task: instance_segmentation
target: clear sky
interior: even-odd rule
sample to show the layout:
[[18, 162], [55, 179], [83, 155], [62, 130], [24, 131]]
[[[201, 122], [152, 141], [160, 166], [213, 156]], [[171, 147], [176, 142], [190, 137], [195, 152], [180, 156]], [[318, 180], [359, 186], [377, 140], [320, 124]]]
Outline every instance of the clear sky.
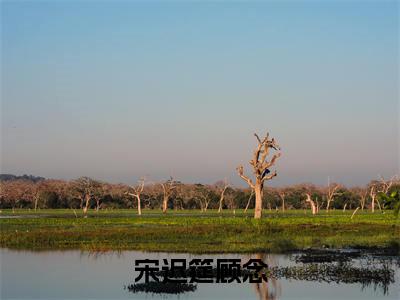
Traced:
[[74, 1], [1, 1], [1, 173], [27, 174], [69, 179], [84, 175], [107, 181], [133, 183], [143, 174], [155, 181], [166, 178], [171, 174], [181, 181], [211, 183], [226, 176], [234, 185], [243, 183], [234, 170], [238, 164], [248, 165], [255, 143], [254, 132], [261, 134], [269, 130], [282, 146], [283, 155], [277, 165], [278, 175], [270, 184], [279, 185], [306, 182], [325, 184], [328, 178], [349, 185], [364, 184], [380, 175], [389, 176], [399, 172], [399, 1], [366, 1], [204, 2]]

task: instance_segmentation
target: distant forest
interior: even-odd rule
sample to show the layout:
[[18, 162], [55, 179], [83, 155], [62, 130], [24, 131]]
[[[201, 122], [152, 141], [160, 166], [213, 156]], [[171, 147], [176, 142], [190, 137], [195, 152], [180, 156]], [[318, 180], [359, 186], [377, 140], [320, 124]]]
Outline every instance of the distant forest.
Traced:
[[[159, 209], [168, 210], [199, 209], [203, 211], [210, 209], [237, 209], [254, 208], [254, 196], [250, 188], [241, 188], [230, 185], [225, 181], [219, 181], [211, 185], [183, 183], [172, 178], [162, 182], [147, 182], [143, 178], [135, 187], [124, 184], [112, 184], [85, 177], [67, 181], [63, 180], [50, 179], [29, 175], [16, 176], [9, 174], [0, 174], [0, 208], [23, 208], [38, 209], [42, 208], [103, 209], [132, 208], [136, 209], [140, 200], [142, 209]], [[303, 184], [281, 187], [265, 187], [263, 195], [263, 208], [277, 210], [310, 208], [306, 201], [309, 194], [319, 209], [353, 209], [357, 207], [361, 209], [371, 209], [371, 203], [376, 202], [376, 209], [381, 208], [377, 196], [380, 192], [389, 193], [395, 190], [400, 191], [400, 181], [396, 176], [389, 180], [382, 179], [373, 180], [366, 186], [348, 188], [340, 184], [332, 183], [326, 186], [318, 186], [311, 184]]]

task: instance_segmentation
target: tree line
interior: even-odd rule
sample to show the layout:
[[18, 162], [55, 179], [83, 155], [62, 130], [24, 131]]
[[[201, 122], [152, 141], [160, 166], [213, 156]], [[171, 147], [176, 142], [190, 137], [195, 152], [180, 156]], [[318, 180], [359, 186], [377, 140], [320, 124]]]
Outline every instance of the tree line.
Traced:
[[[161, 182], [150, 182], [143, 178], [134, 186], [123, 184], [113, 184], [86, 177], [70, 180], [43, 179], [33, 180], [25, 177], [19, 178], [4, 179], [0, 181], [0, 209], [7, 209], [25, 208], [30, 209], [59, 208], [81, 209], [86, 214], [89, 209], [95, 210], [128, 208], [137, 210], [140, 215], [143, 209], [162, 209], [163, 213], [169, 210], [183, 210], [198, 209], [205, 212], [209, 209], [215, 209], [220, 212], [225, 209], [247, 209], [255, 207], [255, 200], [254, 189], [231, 186], [225, 179], [212, 184], [198, 184], [183, 183], [172, 178]], [[283, 211], [291, 209], [312, 209], [314, 214], [321, 210], [341, 209], [382, 210], [382, 204], [378, 197], [380, 193], [389, 194], [395, 191], [400, 191], [400, 181], [396, 176], [388, 180], [381, 178], [377, 180], [373, 180], [366, 186], [349, 188], [336, 183], [330, 183], [326, 186], [319, 186], [311, 184], [301, 184], [283, 187], [269, 187], [263, 191], [262, 209], [266, 209]]]

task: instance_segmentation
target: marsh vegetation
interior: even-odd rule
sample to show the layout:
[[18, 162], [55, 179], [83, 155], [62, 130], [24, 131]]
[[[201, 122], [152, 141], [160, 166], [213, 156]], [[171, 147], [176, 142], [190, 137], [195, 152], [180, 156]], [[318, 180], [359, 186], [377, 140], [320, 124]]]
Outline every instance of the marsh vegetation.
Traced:
[[209, 210], [205, 213], [197, 210], [171, 212], [165, 215], [161, 210], [145, 210], [140, 217], [133, 210], [112, 210], [90, 211], [87, 218], [82, 218], [83, 213], [70, 210], [42, 210], [35, 212], [31, 210], [3, 210], [0, 222], [1, 233], [0, 246], [15, 249], [33, 249], [37, 250], [52, 249], [115, 250], [133, 249], [137, 250], [205, 253], [282, 252], [311, 248], [341, 248], [345, 247], [362, 248], [391, 248], [398, 252], [400, 236], [400, 222], [391, 212], [381, 213], [361, 212], [351, 219], [351, 212], [336, 211], [324, 212], [314, 216], [308, 210], [264, 211], [265, 218], [258, 220], [253, 219], [253, 211], [235, 210], [224, 210], [222, 214], [215, 210]]

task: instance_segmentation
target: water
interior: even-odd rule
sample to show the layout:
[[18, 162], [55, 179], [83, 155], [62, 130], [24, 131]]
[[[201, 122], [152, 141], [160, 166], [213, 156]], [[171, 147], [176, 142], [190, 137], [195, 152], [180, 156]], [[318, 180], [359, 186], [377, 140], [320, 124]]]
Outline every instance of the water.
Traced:
[[[195, 291], [183, 293], [178, 295], [170, 294], [154, 294], [141, 292], [135, 293], [129, 291], [126, 286], [132, 283], [138, 274], [133, 267], [136, 259], [158, 259], [162, 266], [162, 259], [181, 258], [189, 260], [196, 258], [240, 258], [243, 264], [250, 258], [260, 257], [271, 267], [301, 267], [308, 264], [295, 261], [294, 256], [280, 255], [203, 255], [183, 254], [149, 253], [134, 251], [124, 251], [120, 253], [94, 253], [75, 251], [54, 251], [38, 252], [16, 251], [1, 249], [1, 299], [155, 299], [303, 299], [400, 299], [400, 269], [398, 260], [363, 258], [354, 258], [350, 260], [352, 267], [356, 268], [368, 267], [373, 269], [382, 270], [385, 265], [390, 272], [392, 282], [385, 281], [378, 272], [377, 285], [358, 282], [346, 283], [346, 276], [336, 278], [339, 283], [331, 282], [321, 282], [309, 280], [289, 278], [288, 274], [278, 279], [269, 278], [267, 283], [260, 284], [250, 283], [243, 283], [225, 284], [219, 283], [205, 284], [201, 283], [197, 284]], [[317, 280], [326, 279], [324, 275]], [[380, 281], [386, 282], [382, 285]]]

